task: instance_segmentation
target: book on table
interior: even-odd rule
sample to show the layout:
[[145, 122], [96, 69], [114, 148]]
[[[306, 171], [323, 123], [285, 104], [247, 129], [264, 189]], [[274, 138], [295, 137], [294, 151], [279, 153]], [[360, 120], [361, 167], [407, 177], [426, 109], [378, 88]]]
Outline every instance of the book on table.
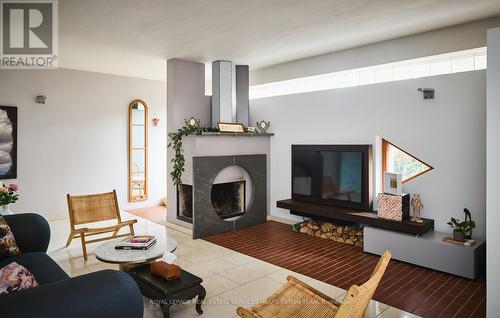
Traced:
[[140, 235], [138, 236], [134, 236], [130, 237], [130, 242], [133, 243], [145, 243], [150, 242], [150, 241], [155, 239], [155, 237], [150, 235]]
[[146, 235], [141, 235], [139, 236], [131, 236], [124, 239], [118, 243], [115, 247], [115, 249], [134, 250], [146, 250], [148, 249], [156, 243], [156, 239], [154, 236]]
[[470, 246], [474, 245], [476, 242], [476, 241], [471, 239], [467, 239], [462, 241], [455, 240], [452, 236], [447, 236], [442, 238], [443, 241], [449, 243], [458, 244], [456, 245]]

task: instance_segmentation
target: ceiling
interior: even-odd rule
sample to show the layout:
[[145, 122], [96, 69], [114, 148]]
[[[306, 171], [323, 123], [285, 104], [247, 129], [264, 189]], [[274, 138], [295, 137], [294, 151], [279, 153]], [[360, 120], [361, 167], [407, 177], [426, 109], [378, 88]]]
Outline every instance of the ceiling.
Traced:
[[500, 14], [500, 0], [495, 0], [104, 0], [59, 0], [59, 67], [162, 80], [166, 77], [166, 59], [180, 58], [202, 62], [208, 62], [221, 58], [227, 58], [241, 64], [247, 64], [254, 69], [302, 58], [437, 29]]

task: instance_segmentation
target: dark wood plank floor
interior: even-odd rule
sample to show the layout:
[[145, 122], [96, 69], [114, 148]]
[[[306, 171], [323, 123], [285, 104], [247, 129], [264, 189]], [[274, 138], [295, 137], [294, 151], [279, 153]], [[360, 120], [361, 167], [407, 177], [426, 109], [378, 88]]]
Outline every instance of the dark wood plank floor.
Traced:
[[[352, 246], [291, 231], [291, 226], [273, 221], [267, 223], [235, 231], [212, 236], [204, 239], [211, 242], [290, 270], [306, 275], [344, 289], [348, 289], [351, 285], [356, 284], [360, 285], [368, 279], [378, 259], [378, 256], [363, 252], [362, 248]], [[392, 260], [375, 294], [374, 299], [394, 307], [425, 317], [485, 317], [485, 283], [480, 280], [471, 280], [394, 260]]]

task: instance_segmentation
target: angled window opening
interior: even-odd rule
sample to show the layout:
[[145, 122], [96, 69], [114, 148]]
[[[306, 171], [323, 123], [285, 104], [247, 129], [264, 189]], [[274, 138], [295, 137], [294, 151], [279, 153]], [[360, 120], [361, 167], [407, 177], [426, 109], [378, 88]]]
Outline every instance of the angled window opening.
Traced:
[[385, 139], [382, 139], [382, 175], [386, 172], [391, 172], [402, 173], [402, 182], [405, 183], [433, 169], [433, 167], [393, 144]]

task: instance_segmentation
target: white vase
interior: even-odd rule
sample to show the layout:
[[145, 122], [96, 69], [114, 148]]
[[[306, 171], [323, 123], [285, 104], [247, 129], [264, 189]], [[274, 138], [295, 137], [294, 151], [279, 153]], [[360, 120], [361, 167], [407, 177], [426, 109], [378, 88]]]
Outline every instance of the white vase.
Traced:
[[8, 204], [0, 206], [2, 207], [2, 208], [0, 212], [1, 212], [0, 214], [5, 215], [12, 215], [13, 213], [10, 209]]

